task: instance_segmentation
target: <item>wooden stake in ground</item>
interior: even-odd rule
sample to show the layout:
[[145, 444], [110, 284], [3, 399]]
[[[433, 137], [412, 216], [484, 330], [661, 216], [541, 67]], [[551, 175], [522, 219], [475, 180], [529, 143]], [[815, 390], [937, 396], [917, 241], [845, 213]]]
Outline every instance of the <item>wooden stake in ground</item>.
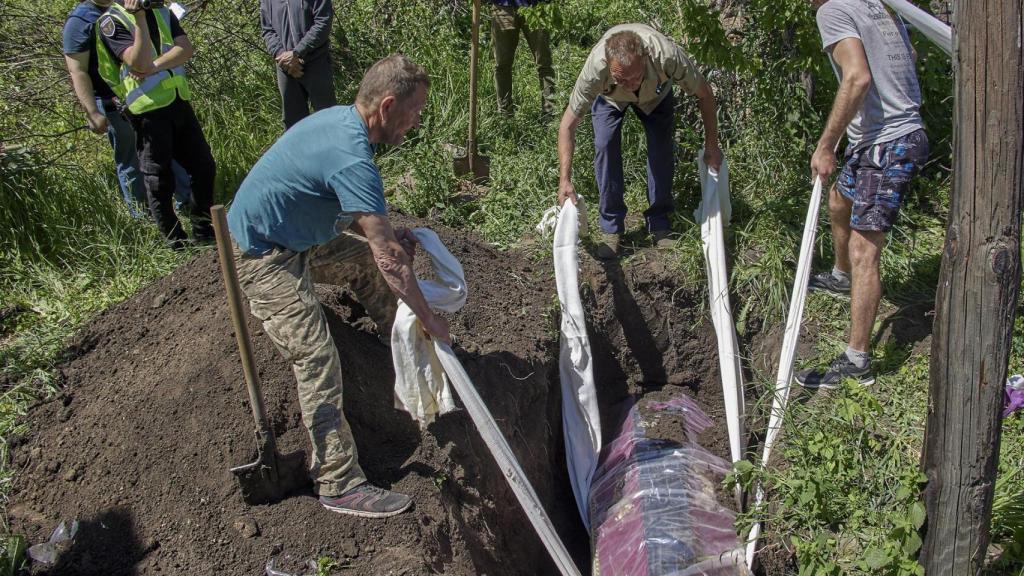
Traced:
[[925, 491], [927, 519], [920, 561], [929, 575], [979, 574], [989, 542], [990, 519], [999, 450], [1001, 410], [1020, 281], [1020, 223], [1024, 161], [1024, 62], [1021, 0], [956, 0], [953, 5], [956, 78], [955, 96], [953, 185], [949, 221], [937, 294], [930, 369], [930, 397], [923, 461], [928, 484]]

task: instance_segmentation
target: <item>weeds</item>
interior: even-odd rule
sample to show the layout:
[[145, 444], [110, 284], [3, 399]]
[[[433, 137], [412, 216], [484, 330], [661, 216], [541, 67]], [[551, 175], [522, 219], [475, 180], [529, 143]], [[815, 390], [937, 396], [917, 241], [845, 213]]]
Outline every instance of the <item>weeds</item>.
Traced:
[[11, 535], [6, 538], [4, 546], [0, 550], [0, 576], [17, 576], [25, 565], [27, 545], [25, 538], [19, 535]]
[[317, 559], [316, 564], [316, 576], [329, 576], [337, 569], [341, 567], [341, 563], [329, 556], [322, 556]]

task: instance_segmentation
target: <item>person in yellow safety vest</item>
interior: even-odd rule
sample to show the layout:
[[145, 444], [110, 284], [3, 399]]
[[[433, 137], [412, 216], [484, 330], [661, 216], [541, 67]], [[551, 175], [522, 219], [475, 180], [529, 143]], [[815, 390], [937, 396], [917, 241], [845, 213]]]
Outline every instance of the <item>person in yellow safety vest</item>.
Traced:
[[177, 250], [186, 246], [187, 237], [174, 210], [172, 197], [176, 185], [171, 166], [175, 160], [192, 176], [193, 194], [192, 230], [194, 242], [202, 244], [212, 243], [213, 237], [210, 215], [216, 166], [209, 147], [189, 100], [191, 95], [183, 65], [193, 56], [193, 48], [175, 16], [163, 6], [144, 11], [139, 0], [124, 0], [123, 4], [115, 3], [97, 20], [96, 35], [99, 74], [117, 96], [136, 132], [140, 170], [143, 175], [151, 214], [169, 244]]
[[[148, 207], [141, 213], [138, 206], [148, 206], [145, 188], [138, 165], [135, 131], [120, 112], [116, 95], [99, 74], [95, 27], [96, 22], [110, 7], [112, 0], [81, 0], [68, 14], [62, 31], [63, 51], [70, 80], [91, 132], [106, 136], [112, 149], [119, 187], [130, 215], [134, 218], [143, 218], [148, 212]], [[191, 178], [181, 166], [174, 162], [176, 205], [191, 209]]]

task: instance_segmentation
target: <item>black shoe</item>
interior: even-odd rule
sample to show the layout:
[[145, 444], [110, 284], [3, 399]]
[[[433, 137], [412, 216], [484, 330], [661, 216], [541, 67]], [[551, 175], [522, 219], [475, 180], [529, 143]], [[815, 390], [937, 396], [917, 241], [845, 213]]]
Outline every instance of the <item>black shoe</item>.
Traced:
[[875, 378], [871, 370], [870, 359], [864, 368], [859, 368], [850, 361], [845, 352], [835, 358], [826, 370], [816, 369], [806, 370], [797, 374], [795, 379], [803, 387], [811, 389], [833, 389], [839, 387], [844, 379], [851, 378], [861, 385], [866, 387], [874, 384]]
[[851, 283], [849, 279], [845, 280], [841, 280], [837, 278], [830, 272], [822, 272], [811, 276], [808, 282], [808, 288], [813, 291], [822, 291], [837, 295], [849, 296], [851, 289]]
[[196, 245], [213, 245], [216, 241], [215, 232], [210, 219], [202, 217], [198, 215], [193, 215], [192, 220], [192, 231], [193, 243]]

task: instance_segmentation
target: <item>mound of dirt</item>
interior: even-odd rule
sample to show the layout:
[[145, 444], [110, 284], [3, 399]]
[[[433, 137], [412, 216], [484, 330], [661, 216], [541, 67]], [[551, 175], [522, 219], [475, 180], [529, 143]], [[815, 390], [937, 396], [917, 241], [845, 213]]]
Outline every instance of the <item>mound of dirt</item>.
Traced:
[[[9, 511], [13, 530], [41, 543], [61, 520], [79, 520], [78, 536], [53, 566], [34, 566], [34, 573], [242, 575], [262, 574], [269, 559], [296, 572], [307, 560], [330, 556], [358, 574], [548, 574], [557, 572], [467, 415], [461, 410], [442, 417], [423, 432], [407, 414], [394, 408], [390, 350], [365, 328], [362, 308], [337, 287], [318, 287], [344, 367], [345, 414], [352, 426], [363, 468], [372, 482], [413, 495], [413, 511], [384, 521], [361, 519], [326, 512], [309, 491], [270, 506], [245, 506], [229, 468], [253, 460], [253, 426], [215, 254], [209, 251], [94, 319], [79, 334], [60, 373], [63, 387], [60, 396], [33, 409], [27, 417], [29, 434], [13, 442], [11, 460], [16, 472]], [[551, 263], [493, 249], [470, 234], [395, 215], [399, 225], [431, 225], [464, 267], [470, 291], [469, 304], [451, 320], [459, 357], [509, 442], [578, 564], [588, 570], [589, 539], [579, 520], [565, 468], [558, 380], [558, 312]], [[605, 430], [613, 430], [614, 406], [631, 394], [661, 400], [687, 387], [717, 424], [702, 435], [701, 444], [717, 455], [728, 457], [713, 330], [694, 305], [703, 295], [682, 292], [672, 274], [641, 252], [622, 267], [581, 258], [584, 302], [587, 308]], [[266, 402], [282, 452], [309, 450], [290, 370], [252, 317], [249, 321]], [[681, 441], [683, 429], [674, 427], [654, 433]]]

